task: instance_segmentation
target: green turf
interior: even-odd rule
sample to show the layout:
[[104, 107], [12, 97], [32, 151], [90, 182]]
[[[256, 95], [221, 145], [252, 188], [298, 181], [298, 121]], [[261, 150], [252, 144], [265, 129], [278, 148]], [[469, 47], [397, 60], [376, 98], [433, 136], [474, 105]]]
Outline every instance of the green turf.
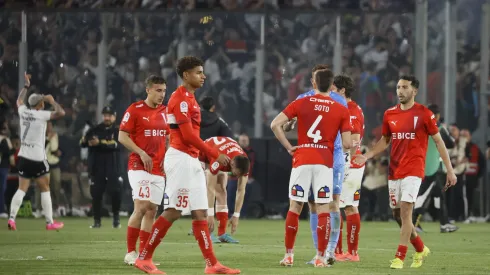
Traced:
[[[404, 270], [389, 270], [389, 261], [393, 258], [398, 241], [398, 229], [395, 223], [362, 223], [360, 249], [361, 263], [336, 263], [332, 269], [317, 269], [304, 263], [314, 255], [308, 222], [302, 222], [296, 243], [295, 256], [295, 267], [285, 268], [278, 265], [283, 255], [283, 229], [284, 221], [254, 221], [242, 220], [236, 238], [240, 240], [240, 245], [225, 244], [215, 245], [216, 254], [222, 263], [242, 270], [242, 274], [322, 274], [326, 273], [351, 274], [403, 274], [407, 273], [432, 274], [490, 274], [490, 224], [461, 225], [461, 229], [457, 232], [449, 234], [440, 234], [436, 224], [425, 224], [425, 229], [430, 232], [422, 234], [423, 239], [433, 252], [419, 271], [410, 269], [411, 257], [407, 257]], [[6, 224], [0, 228], [0, 274], [144, 274], [135, 268], [123, 265], [123, 259], [125, 252], [125, 227], [118, 229], [111, 229], [111, 220], [104, 220], [102, 229], [89, 229], [90, 219], [65, 219], [65, 228], [59, 232], [46, 232], [42, 219], [18, 219], [18, 232], [8, 232]], [[187, 235], [191, 222], [186, 219], [176, 223], [156, 251], [154, 260], [162, 263], [160, 268], [170, 274], [203, 274], [204, 264], [199, 249], [192, 236]], [[42, 256], [45, 260], [37, 260], [36, 256]], [[409, 247], [409, 254], [413, 254], [413, 248]]]

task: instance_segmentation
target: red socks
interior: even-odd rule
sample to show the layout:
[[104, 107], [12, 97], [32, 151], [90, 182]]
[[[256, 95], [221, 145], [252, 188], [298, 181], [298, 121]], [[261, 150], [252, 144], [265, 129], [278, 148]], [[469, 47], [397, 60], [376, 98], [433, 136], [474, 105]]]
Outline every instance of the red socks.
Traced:
[[417, 253], [418, 252], [422, 252], [424, 248], [424, 244], [419, 235], [417, 235], [417, 237], [413, 239], [410, 240], [411, 243], [414, 247]]
[[138, 237], [140, 230], [139, 228], [136, 228], [128, 226], [127, 229], [127, 253], [134, 251], [136, 251], [136, 245], [138, 238]]
[[207, 222], [206, 219], [202, 221], [192, 221], [192, 227], [195, 238], [197, 240], [203, 256], [205, 260], [207, 266], [214, 266], [218, 262], [214, 253], [211, 240]]
[[286, 219], [285, 228], [285, 241], [286, 253], [293, 253], [293, 250], [296, 237], [298, 231], [299, 221], [299, 215], [293, 212], [289, 211], [288, 211]]
[[322, 213], [318, 215], [317, 233], [318, 245], [317, 252], [319, 256], [324, 256], [326, 248], [328, 243], [326, 234], [328, 229], [327, 228], [327, 223], [329, 223], [329, 213]]
[[226, 228], [228, 220], [228, 212], [217, 212], [216, 215], [216, 217], [218, 221], [218, 236], [220, 236], [226, 233]]
[[331, 226], [330, 213], [326, 213], [327, 217], [326, 234], [325, 240], [327, 244], [328, 247], [328, 245], [331, 229]]
[[347, 236], [348, 252], [352, 255], [357, 255], [358, 251], [359, 234], [361, 226], [360, 217], [359, 213], [355, 214], [346, 216], [347, 224]]
[[160, 216], [155, 222], [152, 227], [152, 229], [150, 234], [151, 238], [149, 238], [140, 254], [139, 258], [142, 260], [147, 260], [151, 259], [154, 251], [161, 241], [166, 234], [168, 230], [173, 224], [164, 218], [165, 217]]
[[399, 245], [396, 253], [395, 257], [401, 259], [403, 261], [405, 258], [408, 248], [407, 246]]
[[150, 237], [150, 232], [147, 232], [143, 230], [140, 230], [139, 235], [139, 253], [141, 254], [149, 237]]
[[343, 254], [342, 244], [343, 242], [343, 233], [342, 235], [343, 229], [343, 220], [342, 213], [340, 213], [340, 228], [339, 237], [336, 249], [335, 250], [335, 254]]

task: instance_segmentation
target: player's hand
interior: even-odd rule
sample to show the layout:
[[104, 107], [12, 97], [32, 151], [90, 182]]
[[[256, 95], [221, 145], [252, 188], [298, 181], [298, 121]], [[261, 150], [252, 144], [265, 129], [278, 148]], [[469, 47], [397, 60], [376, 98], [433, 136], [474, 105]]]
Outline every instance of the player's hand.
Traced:
[[217, 162], [223, 166], [228, 166], [229, 162], [230, 162], [230, 158], [224, 154], [220, 154], [216, 160]]
[[295, 146], [291, 147], [289, 150], [288, 148], [288, 152], [292, 157], [294, 154], [294, 153], [298, 148], [298, 146]]
[[43, 98], [44, 101], [50, 103], [51, 105], [54, 101], [54, 99], [52, 95], [45, 95]]
[[231, 232], [232, 236], [236, 232], [239, 221], [239, 218], [235, 216], [231, 216], [233, 217], [229, 220], [229, 222], [228, 226], [231, 227]]
[[357, 165], [361, 165], [365, 164], [365, 163], [367, 160], [367, 158], [363, 155], [360, 154], [358, 155], [353, 156], [352, 161], [353, 162]]
[[457, 178], [454, 172], [450, 172], [452, 173], [447, 173], [446, 185], [444, 186], [443, 191], [445, 191], [449, 189], [450, 187], [454, 186], [457, 182]]
[[215, 223], [215, 221], [214, 216], [208, 216], [207, 219], [209, 231], [210, 233], [214, 231]]
[[31, 74], [27, 74], [25, 71], [24, 75], [25, 79], [25, 86], [31, 87], [30, 86], [30, 80], [32, 76]]
[[139, 155], [144, 165], [144, 167], [147, 172], [151, 172], [153, 167], [153, 162], [151, 158], [146, 152], [142, 151], [141, 150], [141, 154], [140, 152]]

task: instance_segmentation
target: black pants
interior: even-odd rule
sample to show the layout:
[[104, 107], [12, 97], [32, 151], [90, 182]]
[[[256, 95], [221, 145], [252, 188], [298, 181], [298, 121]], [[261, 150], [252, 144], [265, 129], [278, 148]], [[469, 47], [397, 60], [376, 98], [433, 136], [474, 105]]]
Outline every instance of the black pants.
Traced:
[[467, 211], [464, 212], [469, 216], [475, 216], [478, 211], [479, 213], [479, 210], [475, 210], [475, 204], [478, 200], [478, 198], [475, 193], [475, 189], [478, 187], [479, 183], [479, 179], [478, 175], [466, 175], [465, 186], [466, 195], [467, 203]]
[[446, 177], [446, 173], [438, 172], [431, 176], [426, 176], [423, 180], [419, 192], [413, 216], [413, 221], [415, 225], [419, 217], [423, 216], [427, 210], [430, 206], [430, 202], [435, 198], [440, 198], [440, 206], [438, 218], [441, 225], [449, 224], [448, 214], [446, 192], [441, 191], [445, 187]]
[[447, 190], [447, 202], [448, 214], [450, 218], [459, 221], [463, 221], [465, 218], [465, 203], [466, 199], [464, 195], [465, 176], [465, 174], [457, 175], [457, 184]]
[[90, 191], [92, 198], [92, 209], [94, 217], [94, 221], [100, 223], [101, 218], [102, 214], [102, 209], [104, 194], [106, 190], [111, 198], [113, 217], [114, 220], [119, 219], [119, 213], [121, 204], [122, 182], [116, 177], [107, 178], [105, 177], [92, 177], [90, 184]]

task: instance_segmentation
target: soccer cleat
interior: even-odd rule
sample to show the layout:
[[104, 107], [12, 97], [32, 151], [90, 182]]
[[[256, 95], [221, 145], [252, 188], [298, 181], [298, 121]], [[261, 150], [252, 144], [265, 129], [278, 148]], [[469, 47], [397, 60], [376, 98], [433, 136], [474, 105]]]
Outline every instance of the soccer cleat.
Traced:
[[190, 236], [194, 236], [193, 231], [193, 229], [191, 228], [187, 235]]
[[335, 253], [335, 257], [336, 261], [342, 262], [345, 261], [345, 257], [349, 254], [345, 253], [339, 254]]
[[398, 258], [394, 258], [396, 259], [391, 260], [391, 263], [390, 268], [393, 269], [403, 269], [404, 262], [400, 259]]
[[220, 236], [219, 235], [219, 239], [221, 242], [228, 243], [232, 243], [236, 244], [240, 242], [239, 241], [233, 238], [227, 233], [224, 234]]
[[63, 228], [64, 227], [64, 223], [62, 222], [53, 221], [53, 223], [46, 224], [46, 230], [58, 230]]
[[440, 232], [443, 233], [451, 233], [456, 231], [460, 228], [456, 226], [456, 225], [448, 223], [449, 224], [441, 225], [440, 228]]
[[9, 219], [8, 222], [8, 229], [14, 231], [16, 231], [16, 224], [15, 220], [11, 219]]
[[136, 259], [134, 266], [139, 269], [148, 274], [166, 274], [166, 273], [157, 269], [157, 268], [152, 261], [153, 260], [146, 260]]
[[313, 259], [308, 262], [305, 263], [308, 265], [314, 265], [315, 264], [316, 256], [316, 255], [312, 258]]
[[346, 254], [345, 253], [342, 259], [343, 260], [337, 259], [339, 261], [346, 261], [355, 262], [359, 262], [360, 260], [359, 254], [353, 255], [349, 253]]
[[211, 233], [210, 236], [211, 241], [214, 243], [221, 243], [220, 239], [213, 233]]
[[316, 256], [314, 260], [314, 267], [328, 267], [328, 265], [325, 258], [320, 256]]
[[292, 267], [294, 262], [294, 254], [292, 254], [286, 253], [283, 259], [283, 260], [280, 261], [280, 264], [281, 266]]
[[333, 252], [329, 252], [327, 251], [325, 256], [327, 263], [329, 266], [333, 265], [336, 261], [335, 254]]
[[411, 268], [418, 268], [422, 266], [424, 260], [430, 253], [430, 249], [426, 246], [424, 246], [424, 248], [422, 252], [416, 252], [413, 256], [413, 261], [411, 265]]
[[225, 266], [218, 262], [213, 266], [206, 266], [205, 270], [205, 274], [240, 274], [241, 271], [238, 269], [233, 269]]
[[138, 257], [138, 253], [136, 251], [132, 251], [128, 253], [127, 253], [124, 258], [124, 261], [126, 264], [131, 266], [135, 264], [135, 262]]

